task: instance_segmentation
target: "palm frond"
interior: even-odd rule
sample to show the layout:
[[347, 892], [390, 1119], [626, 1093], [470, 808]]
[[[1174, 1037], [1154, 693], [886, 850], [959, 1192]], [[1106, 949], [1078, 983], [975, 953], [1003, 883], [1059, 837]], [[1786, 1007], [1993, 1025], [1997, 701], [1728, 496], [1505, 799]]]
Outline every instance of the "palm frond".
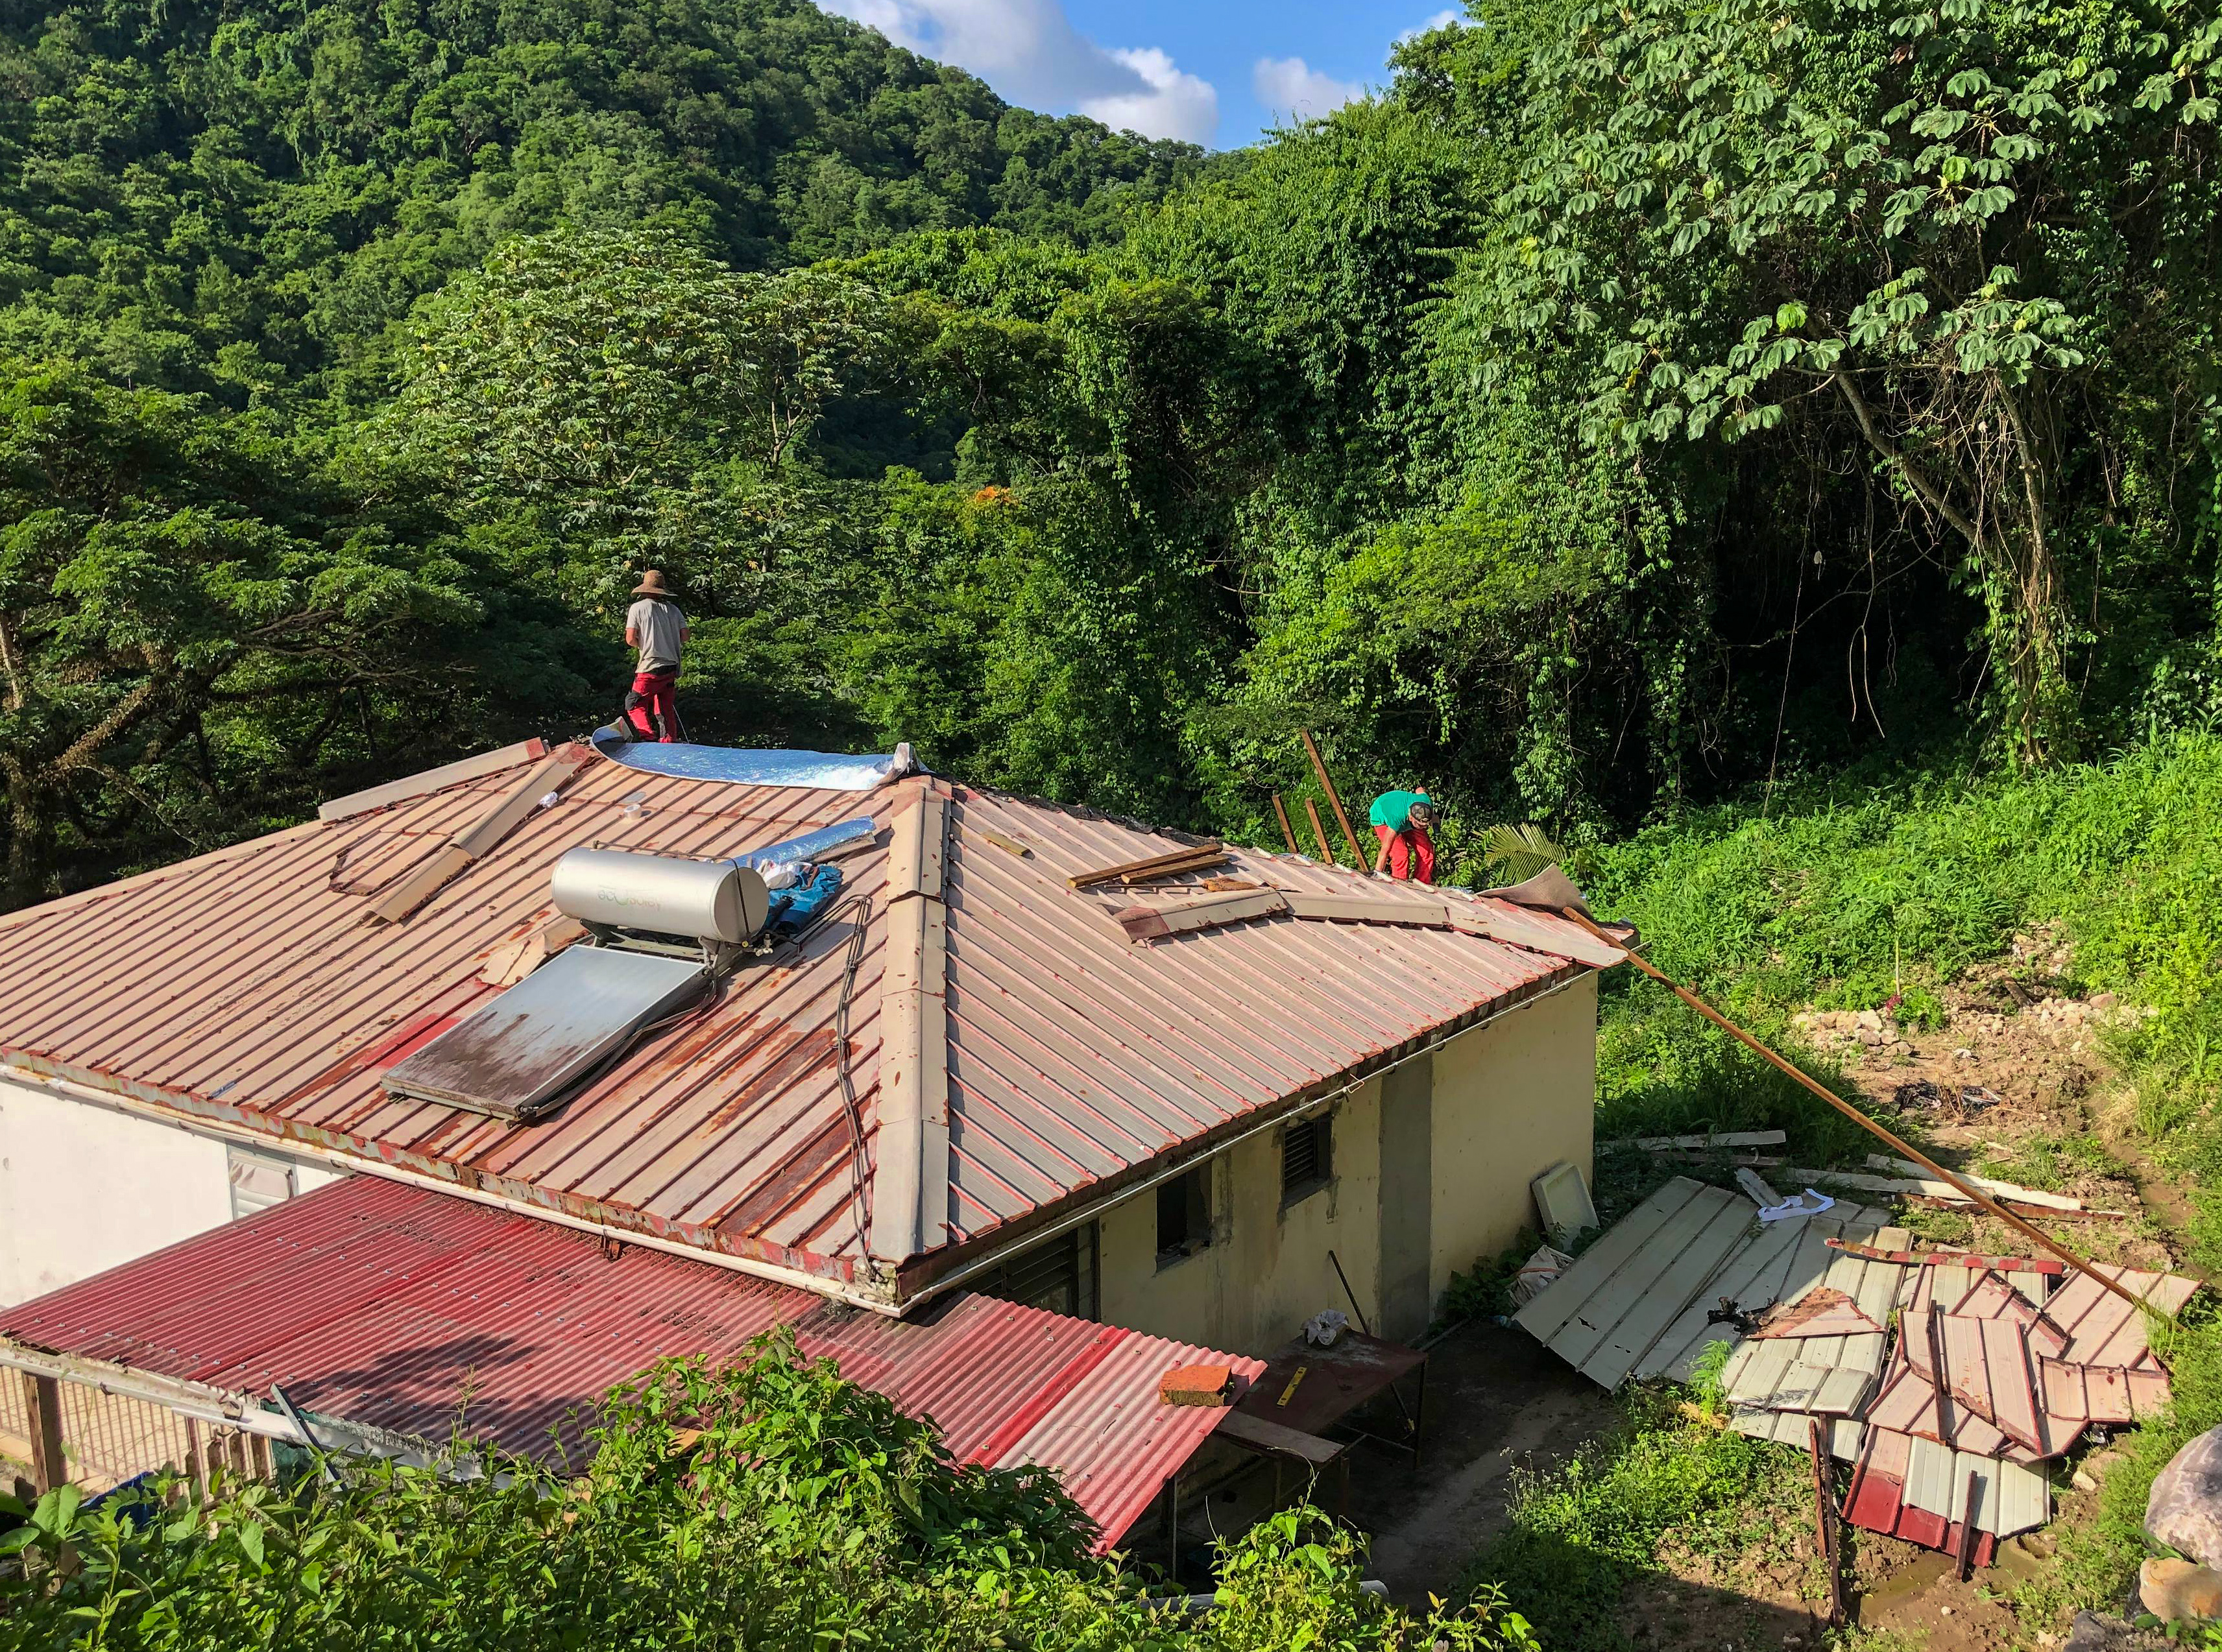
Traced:
[[1516, 884], [1566, 859], [1567, 852], [1539, 825], [1501, 823], [1490, 828], [1482, 835], [1479, 848], [1492, 876], [1503, 884]]

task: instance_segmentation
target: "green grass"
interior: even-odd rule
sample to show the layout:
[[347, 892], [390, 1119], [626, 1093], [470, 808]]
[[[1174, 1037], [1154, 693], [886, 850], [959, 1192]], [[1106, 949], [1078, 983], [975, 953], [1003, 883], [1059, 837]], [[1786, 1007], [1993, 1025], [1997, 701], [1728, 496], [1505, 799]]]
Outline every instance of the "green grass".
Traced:
[[[1619, 1652], [1627, 1645], [1619, 1615], [1629, 1584], [1654, 1564], [1669, 1539], [1684, 1550], [1735, 1552], [1753, 1539], [1746, 1520], [1754, 1504], [1793, 1500], [1805, 1485], [1803, 1457], [1681, 1415], [1679, 1392], [1636, 1390], [1629, 1394], [1627, 1424], [1615, 1437], [1516, 1486], [1507, 1529], [1477, 1553], [1462, 1582], [1468, 1592], [1498, 1586], [1553, 1652]], [[1719, 1359], [1710, 1370], [1717, 1382]]]
[[[1728, 807], [1695, 813], [1579, 856], [1576, 868], [1599, 912], [1639, 924], [1651, 960], [1768, 1039], [1839, 1095], [1850, 1092], [1842, 1072], [1792, 1039], [1788, 1017], [1800, 1007], [1874, 1008], [1895, 993], [1913, 1022], [1942, 1023], [1942, 989], [2006, 951], [2014, 936], [2054, 923], [2072, 945], [2071, 989], [2110, 989], [2151, 1013], [2106, 1035], [2108, 1053], [2132, 1085], [2135, 1121], [2154, 1160], [2193, 1186], [2198, 1215], [2176, 1238], [2196, 1268], [2222, 1270], [2222, 738], [2183, 735], [2091, 765], [2033, 775], [1925, 780], [1849, 797], [1817, 792], [1767, 812]], [[1768, 1523], [1754, 1513], [1805, 1467], [1798, 1455], [1688, 1423], [1666, 1396], [1637, 1394], [1616, 1441], [1521, 1487], [1508, 1529], [1475, 1555], [1468, 1584], [1502, 1583], [1554, 1652], [1613, 1652], [1625, 1593], [1670, 1538], [1682, 1548], [1763, 1541]], [[1840, 1163], [1873, 1145], [1852, 1125], [1648, 981], [1624, 969], [1608, 976], [1600, 1015], [1597, 1137], [1782, 1127], [1798, 1163]], [[2222, 1315], [2201, 1305], [2172, 1336], [2175, 1400], [2170, 1414], [2128, 1436], [2091, 1523], [2061, 1526], [2062, 1562], [2018, 1599], [2032, 1628], [2061, 1628], [2070, 1608], [2118, 1604], [2151, 1547], [2141, 1527], [2150, 1480], [2185, 1440], [2222, 1422]], [[2093, 1134], [2068, 1132], [2030, 1140], [1985, 1167], [2039, 1187], [2121, 1167]], [[1609, 1221], [1666, 1173], [1648, 1155], [1605, 1155], [1597, 1164], [1599, 1211]], [[1916, 1211], [1906, 1220], [1921, 1240], [1966, 1243], [1973, 1225], [1961, 1212]]]

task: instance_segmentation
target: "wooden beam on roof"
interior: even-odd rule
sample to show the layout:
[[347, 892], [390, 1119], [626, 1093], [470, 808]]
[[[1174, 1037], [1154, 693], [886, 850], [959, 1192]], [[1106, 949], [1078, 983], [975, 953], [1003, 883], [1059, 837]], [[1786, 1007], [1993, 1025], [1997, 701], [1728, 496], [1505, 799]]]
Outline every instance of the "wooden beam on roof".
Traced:
[[1071, 875], [1067, 880], [1070, 888], [1081, 890], [1111, 882], [1131, 881], [1196, 870], [1218, 864], [1228, 858], [1223, 844], [1215, 840], [1197, 845], [1186, 846], [1171, 852]]
[[1290, 900], [1280, 890], [1263, 889], [1223, 895], [1213, 899], [1190, 902], [1171, 907], [1140, 904], [1127, 908], [1114, 916], [1131, 941], [1139, 942], [1261, 917], [1286, 915]]
[[888, 870], [888, 942], [879, 1011], [882, 1042], [876, 1111], [877, 1144], [866, 1248], [870, 1255], [896, 1264], [946, 1242], [949, 1190], [948, 1036], [946, 1011], [946, 909], [943, 899], [949, 816], [946, 798], [927, 783], [916, 806], [894, 818]]
[[585, 759], [576, 748], [565, 748], [542, 759], [477, 820], [456, 832], [449, 843], [378, 898], [371, 908], [373, 915], [387, 923], [401, 923], [420, 909], [474, 861], [492, 851], [537, 809], [543, 798], [563, 791], [581, 771]]
[[1383, 925], [1404, 925], [1474, 934], [1594, 967], [1606, 967], [1622, 960], [1621, 950], [1595, 940], [1568, 924], [1556, 927], [1518, 910], [1444, 899], [1401, 898], [1371, 895], [1263, 890], [1161, 905], [1137, 904], [1114, 915], [1131, 941], [1139, 943], [1231, 923], [1286, 914], [1298, 918]]
[[545, 741], [536, 737], [322, 803], [317, 810], [321, 821], [338, 820], [421, 796], [546, 756], [549, 749]]

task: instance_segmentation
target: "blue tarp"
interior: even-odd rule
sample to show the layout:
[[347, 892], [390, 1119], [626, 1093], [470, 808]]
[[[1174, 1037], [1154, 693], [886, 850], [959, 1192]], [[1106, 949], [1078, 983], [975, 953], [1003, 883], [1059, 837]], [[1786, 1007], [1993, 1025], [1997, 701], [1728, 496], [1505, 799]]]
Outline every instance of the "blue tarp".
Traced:
[[819, 867], [811, 882], [773, 893], [767, 927], [780, 935], [794, 935], [810, 924], [838, 895], [844, 881], [841, 868], [829, 865]]
[[889, 754], [846, 754], [795, 750], [738, 748], [682, 743], [627, 742], [596, 733], [596, 748], [614, 761], [638, 771], [670, 777], [749, 785], [868, 792], [916, 769], [907, 747]]

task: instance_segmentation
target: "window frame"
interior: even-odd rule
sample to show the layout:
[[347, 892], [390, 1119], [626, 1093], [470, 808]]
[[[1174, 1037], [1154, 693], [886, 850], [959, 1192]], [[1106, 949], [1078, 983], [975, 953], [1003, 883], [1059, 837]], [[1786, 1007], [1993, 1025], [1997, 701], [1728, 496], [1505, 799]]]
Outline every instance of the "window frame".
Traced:
[[[1213, 1179], [1215, 1160], [1208, 1160], [1157, 1185], [1155, 1270], [1160, 1272], [1177, 1265], [1213, 1247], [1216, 1238], [1213, 1225]], [[1164, 1244], [1167, 1198], [1177, 1192], [1183, 1202], [1183, 1236], [1174, 1246]]]
[[[1285, 1211], [1332, 1186], [1334, 1183], [1333, 1111], [1284, 1125], [1279, 1136], [1281, 1170], [1280, 1209]], [[1315, 1137], [1315, 1175], [1292, 1186], [1289, 1179], [1289, 1154], [1291, 1138], [1299, 1131]]]

